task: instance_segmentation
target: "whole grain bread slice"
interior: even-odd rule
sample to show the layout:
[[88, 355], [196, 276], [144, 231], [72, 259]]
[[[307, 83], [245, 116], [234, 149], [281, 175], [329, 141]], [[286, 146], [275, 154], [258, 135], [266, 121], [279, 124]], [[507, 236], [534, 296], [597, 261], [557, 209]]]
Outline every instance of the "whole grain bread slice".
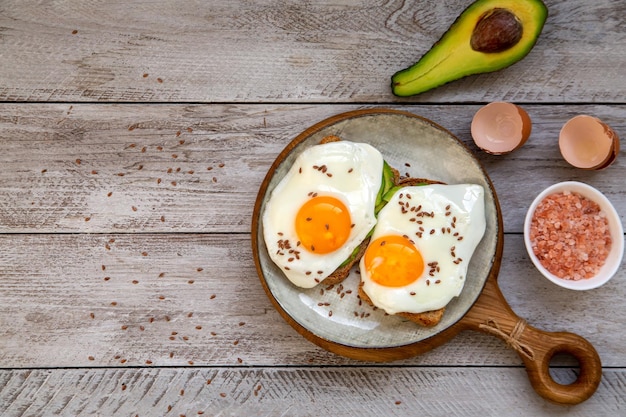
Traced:
[[[430, 327], [434, 326], [440, 322], [445, 311], [445, 307], [440, 309], [427, 311], [419, 313], [401, 312], [395, 314], [419, 325], [426, 327]], [[422, 178], [414, 178], [410, 177], [401, 179], [397, 183], [398, 186], [411, 186], [431, 184], [446, 184], [439, 181]], [[358, 290], [358, 294], [361, 299], [371, 305], [374, 306], [369, 296], [364, 292], [362, 283], [361, 283]]]

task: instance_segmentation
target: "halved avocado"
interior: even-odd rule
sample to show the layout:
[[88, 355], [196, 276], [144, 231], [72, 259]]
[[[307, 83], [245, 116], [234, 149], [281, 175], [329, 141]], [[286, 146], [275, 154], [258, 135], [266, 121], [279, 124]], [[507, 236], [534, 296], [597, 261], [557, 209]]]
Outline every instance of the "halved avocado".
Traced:
[[392, 92], [398, 96], [409, 96], [418, 94], [469, 75], [496, 71], [509, 66], [525, 57], [535, 44], [549, 13], [542, 0], [478, 0], [465, 9], [448, 30], [417, 63], [392, 75]]

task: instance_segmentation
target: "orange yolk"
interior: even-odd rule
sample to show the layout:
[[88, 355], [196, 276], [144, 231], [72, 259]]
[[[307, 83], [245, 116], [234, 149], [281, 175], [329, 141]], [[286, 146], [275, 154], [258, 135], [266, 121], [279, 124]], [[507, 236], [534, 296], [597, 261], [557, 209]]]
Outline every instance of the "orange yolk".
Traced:
[[336, 198], [329, 196], [318, 196], [307, 201], [299, 210], [296, 216], [295, 223], [295, 229], [301, 244], [306, 250], [318, 254], [326, 254], [334, 251], [340, 248], [347, 240], [350, 234], [352, 228], [351, 218], [348, 209], [344, 203]]
[[395, 235], [383, 236], [371, 242], [364, 256], [364, 261], [365, 267], [369, 273], [372, 280], [381, 285], [389, 287], [401, 287], [410, 284], [420, 277], [424, 269], [424, 264], [423, 259], [418, 249], [413, 246], [409, 240], [404, 237]]

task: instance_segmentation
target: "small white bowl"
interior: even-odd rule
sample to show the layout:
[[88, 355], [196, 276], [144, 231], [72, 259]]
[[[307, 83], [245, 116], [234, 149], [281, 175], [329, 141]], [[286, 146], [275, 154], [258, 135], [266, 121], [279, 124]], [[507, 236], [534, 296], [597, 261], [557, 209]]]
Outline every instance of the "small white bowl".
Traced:
[[[623, 228], [618, 213], [608, 199], [598, 190], [587, 184], [574, 181], [568, 181], [555, 184], [547, 188], [537, 196], [528, 209], [524, 224], [524, 241], [529, 256], [536, 268], [549, 280], [562, 287], [574, 290], [587, 290], [599, 287], [609, 281], [614, 275], [621, 265], [624, 249], [624, 239]], [[560, 278], [552, 274], [542, 265], [532, 250], [530, 238], [530, 228], [532, 217], [537, 206], [548, 195], [564, 191], [575, 192], [597, 203], [606, 214], [611, 235], [612, 242], [611, 249], [605, 263], [596, 276], [576, 281]]]

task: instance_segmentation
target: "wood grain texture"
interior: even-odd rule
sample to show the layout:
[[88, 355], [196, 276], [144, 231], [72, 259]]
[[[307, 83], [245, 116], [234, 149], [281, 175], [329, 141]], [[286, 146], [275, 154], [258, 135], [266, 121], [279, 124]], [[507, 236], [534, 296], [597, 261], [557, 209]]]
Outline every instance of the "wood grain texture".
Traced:
[[[521, 368], [474, 368], [456, 367], [440, 368], [422, 367], [414, 368], [392, 367], [377, 368], [359, 367], [328, 368], [310, 367], [300, 369], [286, 368], [254, 368], [238, 369], [214, 367], [186, 369], [97, 369], [0, 371], [0, 413], [5, 416], [70, 415], [74, 416], [105, 415], [149, 416], [153, 415], [268, 416], [284, 415], [297, 416], [362, 416], [366, 417], [422, 415], [437, 416], [458, 416], [477, 415], [492, 416], [515, 415], [550, 416], [565, 414], [576, 417], [620, 415], [623, 410], [623, 387], [626, 377], [623, 370], [607, 370], [593, 402], [587, 402], [574, 407], [565, 407], [546, 403], [532, 392]], [[559, 378], [571, 379], [572, 369], [560, 368], [555, 371]]]
[[[262, 179], [278, 154], [300, 132], [323, 119], [345, 111], [376, 106], [341, 105], [160, 105], [156, 106], [109, 104], [0, 104], [0, 223], [0, 232], [70, 233], [147, 232], [249, 232], [252, 210]], [[521, 233], [526, 209], [534, 197], [545, 187], [562, 180], [580, 180], [595, 186], [607, 195], [622, 217], [626, 211], [626, 195], [621, 178], [626, 178], [625, 162], [621, 157], [604, 172], [587, 172], [570, 167], [560, 155], [557, 144], [559, 131], [564, 123], [576, 114], [585, 113], [601, 118], [620, 134], [626, 131], [626, 105], [525, 105], [534, 123], [531, 137], [521, 149], [507, 156], [492, 156], [479, 151], [472, 141], [469, 128], [478, 105], [420, 105], [416, 106], [390, 106], [429, 118], [450, 131], [475, 151], [491, 178], [502, 205], [505, 233]], [[421, 178], [418, 164], [413, 163], [411, 167], [401, 171]]]
[[[465, 78], [414, 98], [400, 99], [390, 94], [390, 75], [416, 61], [443, 33], [470, 0], [297, 2], [279, 0], [189, 1], [103, 0], [50, 2], [7, 0], [0, 3], [0, 368], [0, 416], [173, 415], [413, 416], [526, 415], [614, 416], [624, 414], [626, 377], [623, 312], [626, 274], [623, 266], [608, 285], [581, 293], [558, 288], [541, 277], [527, 258], [521, 234], [524, 214], [532, 198], [552, 182], [578, 180], [594, 185], [611, 199], [624, 223], [626, 213], [625, 164], [623, 150], [614, 165], [599, 173], [576, 170], [561, 160], [556, 142], [560, 128], [570, 117], [583, 113], [599, 117], [626, 138], [626, 42], [624, 1], [546, 0], [550, 15], [538, 43], [525, 59], [502, 71]], [[493, 181], [503, 209], [505, 240], [499, 287], [514, 312], [539, 330], [574, 332], [592, 342], [603, 363], [601, 383], [592, 398], [574, 407], [552, 405], [534, 393], [520, 357], [498, 337], [467, 330], [435, 350], [387, 365], [350, 360], [327, 352], [302, 338], [274, 311], [257, 278], [249, 242], [252, 209], [261, 180], [280, 151], [303, 129], [340, 112], [381, 106], [409, 111], [440, 123], [475, 151]], [[478, 152], [469, 135], [470, 120], [481, 103], [499, 100], [516, 102], [527, 110], [534, 124], [530, 140], [519, 151], [501, 158]], [[579, 372], [572, 358], [556, 357], [549, 372], [558, 383], [571, 383]], [[419, 175], [419, 166], [411, 165], [409, 174]]]
[[[359, 364], [321, 350], [298, 335], [275, 311], [263, 291], [256, 275], [248, 235], [144, 234], [73, 234], [63, 235], [0, 235], [0, 325], [5, 335], [0, 341], [0, 367], [180, 366], [199, 365], [257, 366], [270, 365]], [[517, 314], [539, 329], [550, 331], [569, 331], [587, 338], [599, 352], [604, 366], [623, 367], [626, 362], [626, 349], [622, 342], [621, 300], [625, 298], [626, 273], [622, 269], [609, 284], [591, 292], [572, 292], [555, 286], [540, 276], [528, 259], [520, 235], [506, 235], [500, 283], [504, 296]], [[518, 366], [522, 360], [495, 337], [468, 332], [425, 354], [399, 363], [427, 365]]]
[[[0, 101], [216, 102], [399, 102], [390, 94], [390, 76], [413, 63], [431, 47], [470, 2], [465, 0], [407, 2], [399, 0], [387, 1], [304, 3], [272, 0], [219, 2], [179, 2], [133, 0], [129, 2], [40, 2], [11, 0], [3, 2], [0, 17]], [[623, 70], [626, 48], [622, 16], [626, 13], [624, 2], [607, 0], [594, 1], [576, 0], [564, 2], [548, 0], [549, 17], [537, 45], [525, 59], [499, 72], [470, 77], [407, 101], [418, 102], [469, 102], [503, 100], [522, 102], [621, 102], [626, 92], [626, 74]]]

